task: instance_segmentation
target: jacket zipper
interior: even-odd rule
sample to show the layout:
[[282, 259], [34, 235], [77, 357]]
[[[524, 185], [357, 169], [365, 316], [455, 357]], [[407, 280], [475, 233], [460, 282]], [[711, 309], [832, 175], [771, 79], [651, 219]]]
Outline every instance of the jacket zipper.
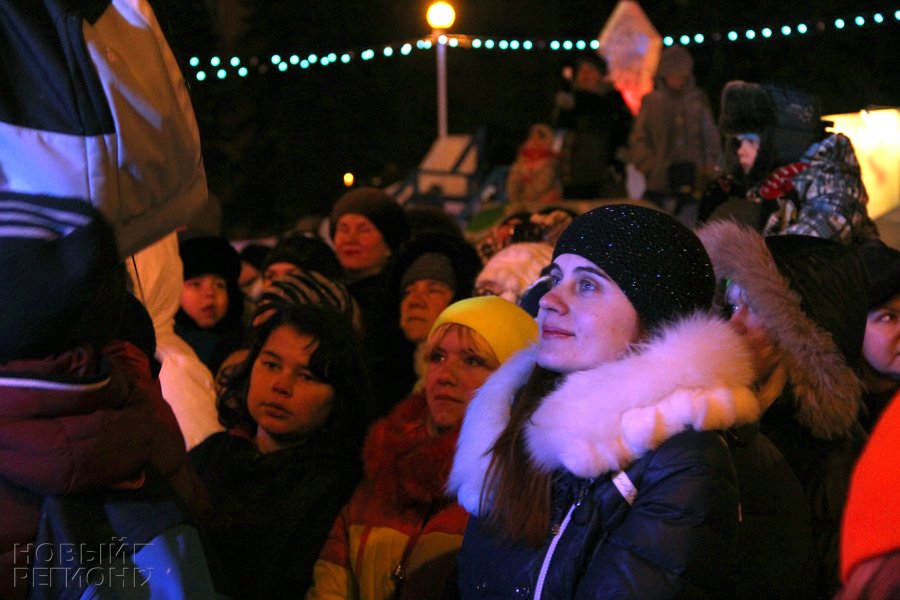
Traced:
[[413, 550], [430, 519], [436, 511], [436, 504], [431, 504], [424, 514], [416, 532], [408, 538], [406, 545], [398, 563], [391, 573], [391, 578], [395, 584], [395, 588], [392, 596], [399, 599], [400, 590], [406, 578], [409, 560]]
[[575, 509], [579, 507], [588, 491], [593, 479], [589, 479], [580, 492], [578, 497], [569, 508], [557, 531], [554, 532], [554, 536], [546, 553], [540, 570], [533, 600], [541, 600], [545, 580], [556, 548], [564, 533], [571, 519]]
[[557, 545], [561, 538], [567, 526], [571, 519], [573, 512], [580, 502], [580, 500], [571, 505], [567, 513], [553, 539], [544, 558], [539, 575], [535, 591], [534, 600], [540, 600], [541, 598], [545, 579]]

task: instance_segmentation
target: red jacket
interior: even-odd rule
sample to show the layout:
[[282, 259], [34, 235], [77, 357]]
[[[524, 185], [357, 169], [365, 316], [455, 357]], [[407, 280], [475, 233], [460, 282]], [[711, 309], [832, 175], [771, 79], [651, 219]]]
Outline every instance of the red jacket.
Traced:
[[446, 495], [445, 488], [457, 441], [458, 429], [436, 437], [430, 437], [425, 426], [427, 407], [424, 394], [418, 392], [399, 404], [390, 415], [375, 423], [370, 431], [363, 453], [366, 478], [338, 517], [314, 569], [314, 585], [306, 600], [330, 598], [364, 598], [368, 600], [382, 600], [393, 596], [398, 580], [391, 576], [401, 569], [404, 579], [399, 598], [423, 598], [438, 595], [453, 568], [468, 517], [464, 509]]
[[72, 377], [79, 359], [78, 351], [65, 353], [53, 359], [8, 363], [0, 367], [0, 512], [0, 597], [24, 597], [28, 585], [20, 580], [13, 586], [14, 551], [27, 552], [26, 544], [35, 538], [44, 495], [68, 495], [80, 491], [116, 486], [137, 488], [141, 485], [144, 467], [151, 465], [167, 477], [183, 498], [195, 507], [201, 505], [203, 496], [187, 466], [185, 450], [173, 415], [159, 392], [158, 383], [151, 378], [147, 359], [136, 347], [124, 342], [115, 342], [105, 348], [97, 375]]

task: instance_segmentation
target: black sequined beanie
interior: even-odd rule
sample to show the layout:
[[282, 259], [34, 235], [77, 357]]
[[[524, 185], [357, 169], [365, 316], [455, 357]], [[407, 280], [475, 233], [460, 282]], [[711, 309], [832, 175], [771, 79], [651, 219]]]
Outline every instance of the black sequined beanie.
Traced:
[[687, 228], [668, 215], [655, 209], [626, 204], [612, 204], [596, 208], [576, 218], [564, 232], [555, 246], [553, 257], [568, 253], [579, 255], [593, 262], [613, 279], [632, 303], [646, 329], [653, 329], [662, 323], [711, 307], [715, 289], [715, 279], [710, 259], [699, 239]]

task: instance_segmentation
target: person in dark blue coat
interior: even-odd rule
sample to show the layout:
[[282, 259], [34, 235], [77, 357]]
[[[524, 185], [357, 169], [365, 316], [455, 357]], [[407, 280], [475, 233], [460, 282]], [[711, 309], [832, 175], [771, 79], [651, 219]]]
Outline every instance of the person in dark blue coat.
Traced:
[[[839, 551], [840, 525], [852, 470], [867, 436], [858, 418], [863, 399], [859, 372], [867, 321], [867, 280], [864, 262], [853, 247], [820, 237], [791, 234], [764, 237], [749, 227], [725, 220], [706, 224], [697, 232], [711, 258], [721, 285], [721, 311], [753, 351], [757, 377], [754, 385], [763, 410], [758, 430], [772, 444], [784, 475], [800, 488], [809, 523], [809, 532], [788, 531], [787, 527], [798, 521], [792, 516], [776, 525], [771, 519], [784, 511], [784, 502], [772, 500], [774, 495], [766, 490], [776, 478], [774, 469], [753, 474], [736, 460], [743, 493], [769, 499], [772, 504], [743, 502], [745, 531], [756, 549], [742, 565], [749, 573], [740, 578], [755, 585], [780, 583], [774, 590], [742, 596], [752, 598], [801, 598], [800, 593], [784, 593], [787, 577], [753, 578], [753, 571], [769, 573], [800, 557], [797, 553], [786, 552], [788, 539], [793, 545], [805, 534], [813, 543], [809, 573], [800, 580], [800, 588], [813, 598], [832, 598], [839, 588]], [[757, 561], [763, 569], [751, 567]]]
[[754, 379], [749, 350], [725, 322], [710, 315], [715, 285], [711, 262], [696, 236], [668, 215], [650, 208], [614, 203], [579, 216], [557, 241], [550, 273], [551, 287], [539, 302], [540, 342], [504, 363], [476, 394], [465, 417], [449, 484], [471, 516], [458, 560], [458, 582], [461, 598], [728, 598], [739, 518], [739, 491], [731, 456], [720, 430], [759, 419], [759, 403], [749, 387]]

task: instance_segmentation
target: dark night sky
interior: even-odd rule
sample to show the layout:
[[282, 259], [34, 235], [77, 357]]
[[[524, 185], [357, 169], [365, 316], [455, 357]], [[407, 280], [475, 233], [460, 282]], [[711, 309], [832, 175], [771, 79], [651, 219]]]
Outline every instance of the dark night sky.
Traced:
[[[410, 56], [351, 63], [295, 73], [256, 75], [240, 80], [192, 82], [192, 95], [200, 126], [211, 190], [224, 201], [227, 225], [241, 223], [252, 232], [285, 229], [298, 214], [325, 211], [341, 191], [340, 174], [351, 169], [362, 178], [403, 176], [420, 161], [435, 137], [435, 69], [433, 52], [415, 52]], [[731, 79], [790, 82], [818, 94], [825, 113], [854, 111], [871, 105], [900, 106], [900, 79], [896, 59], [900, 54], [900, 26], [894, 17], [894, 8], [883, 2], [856, 2], [850, 10], [841, 0], [726, 2], [711, 0], [642, 1], [641, 6], [662, 35], [703, 32], [709, 40], [714, 32], [805, 22], [812, 28], [811, 34], [751, 42], [709, 42], [690, 48], [695, 58], [698, 83], [706, 90], [716, 113], [721, 86]], [[153, 3], [180, 61], [194, 54], [206, 59], [217, 48], [224, 56], [298, 52], [336, 51], [413, 38], [428, 33], [424, 17], [428, 1], [233, 0], [253, 6], [243, 35], [227, 45], [208, 27], [218, 16], [203, 8], [215, 3], [196, 1], [157, 0]], [[470, 133], [482, 127], [488, 134], [489, 159], [504, 161], [531, 123], [548, 119], [563, 55], [548, 51], [508, 52], [449, 49], [448, 58], [450, 133]], [[452, 0], [458, 15], [451, 32], [550, 40], [556, 37], [596, 38], [616, 2], [569, 0]], [[880, 12], [886, 16], [885, 24], [834, 30], [834, 17]], [[815, 31], [817, 21], [827, 24], [824, 32]], [[259, 208], [272, 207], [274, 217]]]

